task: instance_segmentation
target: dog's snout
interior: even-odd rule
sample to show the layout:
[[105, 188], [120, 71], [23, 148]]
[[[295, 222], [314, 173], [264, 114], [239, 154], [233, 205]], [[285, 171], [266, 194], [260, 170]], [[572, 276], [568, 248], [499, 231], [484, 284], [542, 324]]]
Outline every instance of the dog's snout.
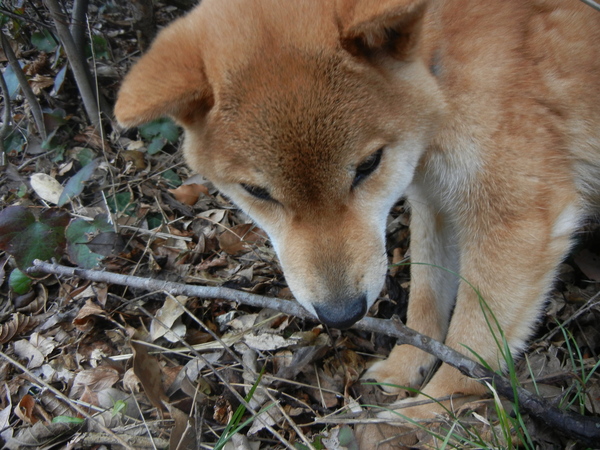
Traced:
[[314, 305], [314, 308], [321, 322], [328, 326], [340, 329], [348, 328], [362, 318], [367, 311], [367, 300], [366, 295], [360, 295], [356, 297], [341, 299], [337, 301]]

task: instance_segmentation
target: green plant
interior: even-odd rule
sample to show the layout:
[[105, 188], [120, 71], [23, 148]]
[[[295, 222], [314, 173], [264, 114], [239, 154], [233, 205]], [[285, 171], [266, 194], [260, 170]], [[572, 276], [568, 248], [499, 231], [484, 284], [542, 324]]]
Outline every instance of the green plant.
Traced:
[[[223, 431], [219, 439], [215, 445], [213, 450], [221, 450], [230, 439], [243, 428], [252, 422], [259, 415], [267, 411], [276, 404], [271, 403], [259, 411], [256, 415], [249, 418], [242, 422], [243, 415], [246, 411], [244, 404], [240, 404], [232, 416], [229, 422]], [[252, 398], [266, 370], [266, 366], [263, 367], [257, 378], [257, 379], [244, 399], [247, 404]]]

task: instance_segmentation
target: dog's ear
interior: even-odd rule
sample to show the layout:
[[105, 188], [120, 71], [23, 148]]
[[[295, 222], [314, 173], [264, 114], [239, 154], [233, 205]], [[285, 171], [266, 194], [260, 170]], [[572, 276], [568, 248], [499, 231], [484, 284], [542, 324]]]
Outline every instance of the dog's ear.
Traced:
[[188, 30], [187, 22], [180, 20], [161, 32], [146, 54], [136, 63], [124, 80], [119, 92], [115, 108], [115, 116], [121, 126], [132, 127], [167, 115], [184, 124], [198, 115], [205, 113], [212, 106], [212, 93], [205, 75], [203, 60], [199, 46], [192, 30]]
[[409, 59], [417, 45], [420, 31], [428, 0], [337, 0], [337, 7], [341, 30], [341, 38], [342, 44], [347, 50], [356, 55], [368, 56], [386, 53], [400, 59]]

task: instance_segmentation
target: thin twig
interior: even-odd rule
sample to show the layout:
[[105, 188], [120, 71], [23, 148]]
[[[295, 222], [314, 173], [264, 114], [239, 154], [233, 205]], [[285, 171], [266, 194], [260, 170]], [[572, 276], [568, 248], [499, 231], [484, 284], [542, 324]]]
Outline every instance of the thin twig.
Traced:
[[[512, 400], [516, 391], [520, 408], [548, 426], [568, 436], [588, 445], [594, 445], [600, 441], [600, 420], [595, 417], [589, 417], [558, 409], [545, 400], [520, 387], [515, 387], [504, 377], [489, 370], [455, 350], [441, 343], [408, 328], [398, 320], [385, 320], [365, 317], [350, 328], [379, 333], [397, 338], [399, 344], [411, 345], [437, 357], [442, 361], [457, 369], [465, 375], [485, 385], [490, 384], [504, 397]], [[80, 269], [34, 260], [32, 270], [66, 276], [73, 276], [93, 281], [124, 285], [149, 290], [164, 290], [173, 295], [184, 295], [205, 298], [220, 298], [257, 307], [268, 308], [306, 319], [313, 319], [307, 311], [295, 303], [274, 298], [270, 298], [231, 289], [189, 285], [98, 271]]]
[[593, 0], [580, 0], [584, 3], [589, 6], [598, 11], [600, 11], [600, 4]]
[[10, 44], [4, 33], [0, 31], [0, 36], [3, 49], [10, 65], [13, 70], [25, 97], [29, 105], [37, 128], [40, 134], [45, 141], [47, 135], [43, 119], [42, 109], [25, 76]]
[[99, 130], [101, 127], [101, 119], [96, 96], [94, 94], [91, 81], [89, 77], [89, 67], [86, 71], [86, 61], [81, 58], [66, 21], [66, 17], [61, 10], [60, 6], [56, 0], [44, 0], [44, 3], [48, 9], [56, 27], [57, 33], [66, 53], [71, 67], [87, 114], [92, 124]]

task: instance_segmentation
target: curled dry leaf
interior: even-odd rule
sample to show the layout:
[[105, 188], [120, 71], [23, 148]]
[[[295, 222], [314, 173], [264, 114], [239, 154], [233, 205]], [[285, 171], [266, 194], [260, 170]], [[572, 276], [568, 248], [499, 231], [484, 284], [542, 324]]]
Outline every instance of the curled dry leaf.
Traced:
[[0, 325], [0, 345], [9, 342], [15, 336], [26, 332], [38, 325], [39, 321], [34, 317], [24, 315], [20, 313], [15, 313], [12, 317], [10, 321]]
[[25, 394], [21, 400], [15, 408], [15, 414], [24, 422], [29, 424], [33, 424], [38, 422], [38, 418], [34, 416], [35, 400], [30, 394]]
[[134, 372], [133, 368], [129, 368], [125, 373], [123, 377], [123, 385], [126, 390], [127, 391], [135, 394], [140, 392], [141, 383], [139, 379]]
[[23, 339], [14, 343], [14, 350], [16, 355], [20, 358], [28, 361], [27, 367], [31, 369], [39, 367], [44, 363], [45, 357], [51, 353], [57, 345], [52, 338], [43, 338], [37, 333], [33, 333], [29, 341]]
[[189, 298], [184, 296], [173, 297], [168, 295], [162, 307], [157, 311], [155, 320], [151, 321], [150, 332], [151, 340], [153, 341], [163, 336], [171, 342], [177, 342], [179, 337], [184, 337], [186, 330], [185, 325], [181, 323], [180, 318], [185, 312], [184, 307]]
[[169, 189], [168, 192], [172, 194], [178, 201], [186, 205], [192, 206], [197, 202], [201, 194], [209, 195], [208, 188], [201, 184], [184, 184], [175, 189]]
[[80, 310], [73, 322], [76, 328], [84, 332], [88, 331], [92, 329], [95, 323], [95, 316], [105, 316], [105, 311], [101, 307], [97, 305], [90, 299], [88, 299], [85, 304]]

